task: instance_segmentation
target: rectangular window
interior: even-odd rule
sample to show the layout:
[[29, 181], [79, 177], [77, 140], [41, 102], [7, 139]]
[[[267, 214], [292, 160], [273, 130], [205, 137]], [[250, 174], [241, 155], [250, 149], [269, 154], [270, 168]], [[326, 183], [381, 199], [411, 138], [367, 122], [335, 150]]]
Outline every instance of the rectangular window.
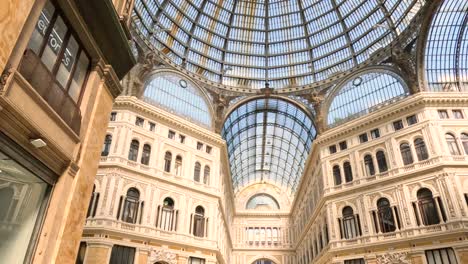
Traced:
[[187, 138], [183, 135], [179, 135], [179, 142], [183, 144], [185, 143], [185, 138]]
[[373, 129], [375, 130], [371, 130], [370, 134], [371, 133], [372, 140], [373, 139], [375, 139], [380, 137], [380, 133], [379, 129]]
[[111, 112], [110, 117], [110, 121], [116, 121], [116, 119], [117, 113], [115, 112]]
[[344, 150], [347, 149], [347, 142], [345, 141], [343, 141], [339, 143], [340, 150]]
[[447, 119], [449, 118], [448, 113], [446, 110], [438, 110], [438, 114], [440, 119]]
[[211, 146], [206, 146], [206, 153], [211, 154], [212, 148]]
[[197, 142], [197, 150], [202, 150], [203, 146], [203, 143], [199, 142]]
[[155, 132], [155, 130], [156, 124], [151, 122], [149, 122], [149, 131], [154, 132]]
[[171, 139], [175, 139], [175, 137], [176, 133], [174, 131], [170, 130], [169, 130], [168, 134], [168, 138]]
[[332, 145], [330, 146], [329, 147], [329, 153], [332, 154], [337, 152], [337, 150], [336, 145]]
[[452, 113], [455, 119], [463, 119], [464, 117], [462, 111], [463, 110], [452, 110]]
[[205, 264], [205, 259], [198, 258], [194, 257], [190, 257], [189, 260], [189, 264]]
[[406, 118], [406, 119], [408, 126], [418, 123], [418, 120], [416, 115], [412, 115], [407, 117]]
[[135, 125], [138, 126], [143, 127], [144, 123], [144, 119], [139, 117], [136, 117]]
[[396, 131], [400, 130], [404, 128], [402, 120], [396, 120], [398, 121], [394, 121], [393, 124], [394, 130]]
[[84, 264], [84, 259], [86, 251], [87, 243], [85, 242], [80, 242], [79, 251], [78, 250], [77, 258], [75, 264]]
[[425, 251], [426, 259], [428, 264], [456, 264], [458, 263], [456, 258], [455, 253], [452, 248], [444, 248], [440, 249], [428, 250]]
[[[33, 73], [39, 73], [39, 68], [43, 66], [48, 70], [62, 90], [63, 94], [67, 97], [71, 98], [75, 104], [79, 101], [84, 81], [90, 65], [90, 59], [79, 42], [76, 36], [69, 26], [61, 11], [56, 8], [49, 0], [41, 13], [35, 28], [31, 36], [26, 53], [31, 52], [40, 59], [43, 65], [37, 65], [37, 68], [33, 70]], [[53, 88], [47, 82], [43, 82], [43, 85], [48, 85], [49, 92], [56, 93]]]
[[114, 245], [112, 248], [111, 256], [109, 264], [132, 264], [134, 263], [135, 253], [135, 248], [131, 247], [122, 246], [118, 245]]
[[360, 143], [364, 143], [368, 141], [368, 137], [367, 133], [366, 133], [359, 135], [359, 137]]
[[345, 259], [344, 264], [365, 264], [365, 260], [362, 258], [358, 259], [346, 260]]

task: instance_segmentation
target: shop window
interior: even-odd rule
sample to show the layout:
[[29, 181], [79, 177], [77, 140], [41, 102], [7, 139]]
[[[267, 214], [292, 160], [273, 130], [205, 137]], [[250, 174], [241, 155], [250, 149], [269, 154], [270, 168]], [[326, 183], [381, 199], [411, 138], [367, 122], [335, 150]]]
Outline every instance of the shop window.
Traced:
[[360, 258], [358, 259], [345, 260], [344, 263], [345, 264], [365, 264], [365, 260], [362, 258]]
[[451, 248], [444, 248], [440, 249], [426, 250], [425, 252], [427, 264], [458, 264], [457, 259], [454, 250]]
[[79, 133], [81, 118], [79, 104], [87, 74], [90, 68], [90, 57], [88, 56], [76, 35], [70, 27], [63, 14], [51, 1], [47, 1], [41, 13], [35, 28], [31, 36], [27, 49], [24, 54], [19, 70], [24, 77], [41, 96], [75, 132]]
[[189, 260], [189, 264], [205, 264], [205, 259], [193, 257], [190, 257]]
[[114, 245], [112, 248], [110, 261], [109, 264], [132, 264], [134, 263], [135, 255], [135, 248], [131, 247], [122, 246], [118, 245]]

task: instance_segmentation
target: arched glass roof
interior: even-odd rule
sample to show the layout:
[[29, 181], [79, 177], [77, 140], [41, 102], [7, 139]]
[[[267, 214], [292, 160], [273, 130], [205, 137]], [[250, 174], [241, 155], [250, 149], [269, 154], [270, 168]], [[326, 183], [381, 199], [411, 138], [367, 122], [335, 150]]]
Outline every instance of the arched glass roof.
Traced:
[[214, 82], [233, 87], [242, 87], [255, 89], [264, 88], [267, 81], [274, 88], [299, 87], [328, 78], [331, 74], [349, 69], [367, 60], [374, 51], [387, 45], [405, 30], [425, 2], [425, 0], [239, 0], [136, 0], [133, 16], [133, 24], [137, 34], [149, 47], [159, 51], [160, 55], [169, 59], [180, 67]]
[[291, 102], [275, 98], [263, 98], [249, 101], [239, 106], [228, 115], [221, 134], [227, 143], [229, 159], [234, 191], [238, 191], [243, 187], [257, 182], [268, 181], [276, 184], [291, 193], [295, 191], [300, 180], [308, 154], [311, 150], [312, 142], [316, 135], [315, 127], [310, 117], [301, 109]]
[[184, 118], [188, 119], [208, 128], [212, 128], [212, 119], [209, 106], [199, 88], [194, 85], [188, 80], [175, 73], [167, 72], [163, 72], [153, 75], [146, 83], [142, 100], [167, 110]]
[[403, 98], [409, 94], [408, 88], [399, 76], [393, 73], [377, 72], [369, 72], [356, 76], [348, 81], [338, 88], [338, 93], [330, 95], [334, 97], [328, 109], [327, 124], [331, 127], [338, 125], [371, 112], [386, 104]]
[[457, 0], [447, 0], [442, 3], [432, 21], [426, 45], [425, 56], [425, 64], [428, 86], [431, 91], [468, 91], [468, 2]]

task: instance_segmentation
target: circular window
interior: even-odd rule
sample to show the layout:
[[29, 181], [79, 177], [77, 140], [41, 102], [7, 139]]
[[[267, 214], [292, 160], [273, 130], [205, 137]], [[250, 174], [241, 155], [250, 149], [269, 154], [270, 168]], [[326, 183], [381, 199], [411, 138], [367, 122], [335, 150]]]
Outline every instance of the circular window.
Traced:
[[362, 81], [363, 81], [361, 77], [356, 77], [353, 81], [353, 85], [356, 86], [357, 86], [361, 85]]
[[187, 88], [188, 85], [186, 81], [182, 79], [180, 80], [179, 81], [179, 85], [183, 88]]

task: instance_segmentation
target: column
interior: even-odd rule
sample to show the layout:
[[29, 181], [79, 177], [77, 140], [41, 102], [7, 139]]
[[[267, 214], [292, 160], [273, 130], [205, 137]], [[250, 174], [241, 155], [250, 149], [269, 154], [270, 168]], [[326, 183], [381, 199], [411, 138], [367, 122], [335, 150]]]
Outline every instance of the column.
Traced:
[[440, 208], [439, 201], [438, 197], [434, 197], [433, 199], [435, 203], [438, 216], [441, 223], [444, 222], [445, 222], [443, 218], [443, 215]]

